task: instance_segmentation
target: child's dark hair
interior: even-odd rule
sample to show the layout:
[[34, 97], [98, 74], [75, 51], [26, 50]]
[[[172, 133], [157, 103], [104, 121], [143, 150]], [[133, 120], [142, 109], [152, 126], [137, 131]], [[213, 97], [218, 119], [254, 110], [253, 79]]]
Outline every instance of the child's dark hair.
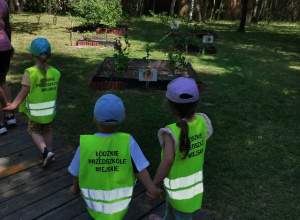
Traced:
[[182, 154], [181, 159], [185, 159], [187, 156], [189, 152], [190, 146], [190, 140], [188, 136], [189, 132], [189, 127], [186, 121], [186, 119], [192, 117], [195, 113], [196, 109], [198, 105], [198, 99], [196, 102], [186, 103], [176, 103], [169, 100], [168, 101], [168, 105], [172, 113], [181, 118], [183, 120], [181, 120], [175, 124], [181, 129], [180, 134], [180, 138], [179, 149], [181, 153]]

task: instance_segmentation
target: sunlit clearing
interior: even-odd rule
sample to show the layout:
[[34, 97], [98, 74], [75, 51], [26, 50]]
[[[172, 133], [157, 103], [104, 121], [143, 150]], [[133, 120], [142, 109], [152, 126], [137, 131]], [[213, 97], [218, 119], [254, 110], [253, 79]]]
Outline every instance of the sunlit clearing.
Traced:
[[300, 70], [300, 66], [289, 66], [289, 68], [297, 70]]

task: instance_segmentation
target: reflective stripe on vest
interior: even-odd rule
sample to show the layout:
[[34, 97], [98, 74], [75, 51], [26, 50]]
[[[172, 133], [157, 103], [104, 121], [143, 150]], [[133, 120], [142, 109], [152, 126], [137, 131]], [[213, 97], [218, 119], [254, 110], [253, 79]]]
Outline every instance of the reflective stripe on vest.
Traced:
[[47, 116], [51, 115], [55, 112], [55, 108], [51, 108], [53, 109], [40, 110], [36, 111], [37, 110], [29, 110], [30, 114], [33, 116]]
[[125, 200], [123, 200], [110, 204], [99, 202], [89, 200], [85, 199], [86, 204], [88, 207], [89, 208], [95, 211], [107, 214], [112, 214], [123, 210], [127, 208], [131, 200], [131, 198]]
[[28, 108], [31, 115], [34, 116], [48, 116], [54, 114], [54, 113], [56, 109], [56, 101], [51, 101], [47, 102], [34, 104], [31, 104], [27, 102], [26, 103], [27, 108]]
[[52, 101], [50, 101], [46, 102], [33, 104], [31, 103], [26, 102], [26, 104], [27, 108], [33, 110], [31, 109], [38, 110], [52, 108], [56, 106], [56, 100]]
[[194, 196], [199, 194], [203, 192], [203, 182], [200, 182], [200, 183], [190, 188], [178, 191], [173, 191], [166, 189], [167, 192], [169, 197], [175, 200], [181, 200], [193, 198]]
[[183, 177], [175, 179], [172, 180], [166, 177], [164, 180], [164, 184], [166, 188], [172, 189], [176, 190], [175, 189], [187, 187], [191, 186], [198, 182], [201, 182], [203, 179], [202, 171], [200, 171], [196, 173], [186, 177]]
[[132, 197], [131, 196], [133, 192], [133, 187], [124, 187], [126, 188], [122, 188], [111, 190], [99, 190], [85, 189], [81, 189], [82, 195], [87, 198], [96, 200], [111, 201], [123, 198], [130, 197]]

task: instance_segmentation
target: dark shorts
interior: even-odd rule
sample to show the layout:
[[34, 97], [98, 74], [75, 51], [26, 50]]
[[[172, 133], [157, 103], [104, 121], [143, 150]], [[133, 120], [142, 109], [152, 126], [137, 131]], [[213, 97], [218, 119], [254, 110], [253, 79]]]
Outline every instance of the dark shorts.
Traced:
[[7, 74], [9, 70], [10, 62], [11, 58], [12, 50], [9, 50], [5, 51], [0, 51], [0, 73], [3, 77], [3, 75], [6, 76], [6, 74]]
[[42, 124], [35, 122], [30, 119], [28, 119], [28, 130], [30, 134], [34, 133], [38, 133], [41, 134], [46, 133], [51, 131], [51, 121], [50, 123]]

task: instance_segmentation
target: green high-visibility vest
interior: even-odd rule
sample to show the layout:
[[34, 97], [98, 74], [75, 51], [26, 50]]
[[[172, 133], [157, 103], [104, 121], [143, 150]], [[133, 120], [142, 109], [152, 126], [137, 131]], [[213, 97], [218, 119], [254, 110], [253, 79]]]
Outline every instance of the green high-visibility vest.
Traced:
[[24, 112], [30, 119], [38, 123], [42, 123], [43, 124], [48, 123], [52, 121], [56, 113], [56, 104], [58, 84], [60, 77], [60, 72], [54, 68], [50, 66], [47, 71], [46, 76], [42, 71], [37, 68], [33, 67], [27, 68], [26, 71], [28, 71], [30, 79], [30, 91], [24, 101], [20, 104], [19, 109], [20, 112]]
[[[204, 156], [206, 145], [206, 124], [204, 119], [199, 115], [195, 115], [197, 119], [192, 122], [188, 122], [189, 128], [189, 138], [191, 142], [190, 147], [189, 153], [185, 159], [181, 159], [182, 155], [179, 150], [179, 146], [180, 128], [176, 126], [176, 123], [166, 126], [166, 128], [170, 128], [173, 132], [177, 140], [178, 145], [175, 151], [175, 157], [173, 165], [168, 175], [164, 180], [164, 184], [166, 191], [166, 196], [168, 200], [172, 207], [179, 211], [187, 213], [191, 213], [201, 208], [203, 192], [203, 176], [202, 172], [203, 170]], [[163, 149], [161, 155], [163, 157]]]
[[80, 135], [80, 156], [79, 185], [81, 190], [82, 196], [86, 203], [87, 209], [92, 217], [95, 219], [104, 220], [122, 220], [127, 211], [132, 197], [133, 189], [136, 179], [133, 170], [130, 151], [130, 135], [125, 133], [117, 133], [108, 137], [102, 137], [94, 135]]

